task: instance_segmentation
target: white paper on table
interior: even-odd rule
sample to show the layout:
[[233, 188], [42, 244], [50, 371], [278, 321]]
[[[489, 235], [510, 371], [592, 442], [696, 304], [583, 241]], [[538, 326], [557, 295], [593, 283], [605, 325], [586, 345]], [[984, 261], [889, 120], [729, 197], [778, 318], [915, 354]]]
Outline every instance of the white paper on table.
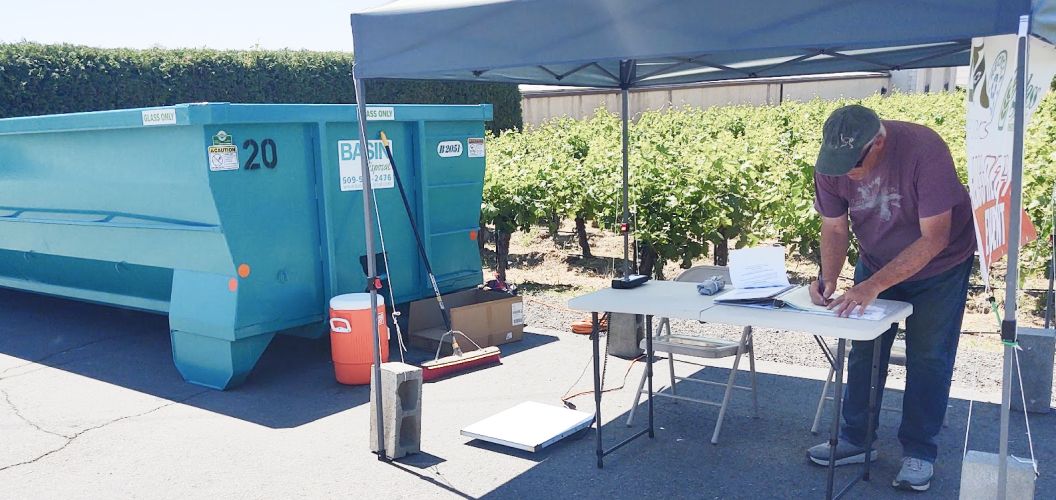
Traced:
[[739, 289], [782, 286], [786, 287], [790, 285], [785, 267], [785, 248], [778, 246], [767, 246], [734, 250], [730, 252], [729, 261], [729, 268], [732, 286]]
[[[879, 321], [886, 317], [887, 313], [885, 309], [874, 306], [869, 306], [864, 314], [860, 314], [856, 312], [845, 317], [846, 319]], [[780, 308], [792, 311], [798, 314], [808, 314], [821, 316], [836, 317], [835, 311], [817, 311], [803, 310], [791, 308]], [[746, 307], [750, 308], [774, 310], [774, 306], [758, 304], [730, 304], [739, 307]]]
[[[744, 289], [730, 289], [723, 292], [715, 298], [714, 304], [765, 309], [784, 309], [801, 313], [832, 317], [836, 317], [836, 310], [830, 310], [825, 306], [815, 305], [811, 300], [806, 286], [790, 287], [767, 287]], [[863, 313], [855, 312], [850, 314], [845, 318], [878, 321], [887, 316], [888, 312], [885, 307], [874, 304], [867, 307]], [[754, 303], [753, 299], [761, 299]]]
[[[824, 306], [816, 305], [811, 301], [808, 288], [804, 286], [795, 289], [778, 297], [778, 300], [782, 302], [784, 306], [794, 309], [800, 312], [825, 316], [836, 316], [835, 310], [831, 310]], [[886, 316], [887, 311], [884, 307], [873, 304], [874, 305], [867, 306], [864, 312], [859, 314], [857, 306], [855, 312], [846, 317], [853, 319], [880, 320]]]
[[720, 302], [742, 300], [761, 299], [770, 298], [779, 294], [789, 287], [783, 286], [774, 286], [772, 287], [740, 288], [735, 288], [729, 289], [716, 296], [715, 302]]

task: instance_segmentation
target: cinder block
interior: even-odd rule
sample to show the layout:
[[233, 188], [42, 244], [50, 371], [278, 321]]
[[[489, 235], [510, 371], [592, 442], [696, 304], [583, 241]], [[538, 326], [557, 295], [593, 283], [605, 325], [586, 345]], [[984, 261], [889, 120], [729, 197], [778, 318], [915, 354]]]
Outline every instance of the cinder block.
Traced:
[[[1023, 385], [1025, 392], [1027, 411], [1035, 413], [1047, 413], [1051, 410], [1054, 354], [1056, 350], [1056, 330], [1050, 329], [1028, 328], [1019, 328], [1017, 338], [1022, 349], [1019, 351], [1020, 369], [1023, 376]], [[1021, 411], [1023, 406], [1017, 374], [1013, 372], [1012, 408]]]
[[644, 321], [643, 316], [630, 314], [616, 313], [611, 313], [608, 326], [607, 353], [626, 359], [639, 357], [644, 352], [640, 346], [640, 342], [644, 337]]
[[[399, 458], [420, 451], [421, 433], [421, 407], [422, 373], [419, 367], [397, 362], [381, 364], [381, 383], [385, 454], [391, 459]], [[369, 423], [370, 421], [370, 446], [373, 451], [378, 452], [376, 413], [377, 403], [375, 399], [375, 382], [372, 372]]]
[[[999, 465], [999, 458], [997, 454], [972, 450], [963, 458], [960, 488], [960, 500], [992, 500], [997, 498], [997, 490]], [[1035, 484], [1035, 475], [1033, 466], [1030, 460], [1018, 458], [1010, 455], [1007, 464], [1007, 480], [1006, 499], [1029, 500], [1034, 498]]]

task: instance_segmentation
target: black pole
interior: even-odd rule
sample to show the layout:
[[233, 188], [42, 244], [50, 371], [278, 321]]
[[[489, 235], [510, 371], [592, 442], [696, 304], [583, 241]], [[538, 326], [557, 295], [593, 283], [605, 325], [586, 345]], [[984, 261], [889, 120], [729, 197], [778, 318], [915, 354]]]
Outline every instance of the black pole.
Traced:
[[420, 235], [418, 231], [416, 222], [402, 183], [390, 148], [388, 139], [382, 134], [384, 150], [393, 173], [393, 176], [411, 226], [412, 233], [415, 239], [418, 251], [425, 267], [438, 301], [445, 327], [449, 333], [452, 329], [449, 314], [444, 305], [431, 267], [430, 262]]
[[635, 60], [621, 60], [620, 67], [621, 113], [622, 131], [621, 135], [622, 151], [622, 180], [623, 178], [621, 229], [623, 233], [623, 279], [629, 279], [630, 274], [629, 245], [630, 218], [628, 201], [629, 191], [629, 89], [635, 76], [634, 71]]
[[839, 337], [836, 357], [833, 402], [832, 420], [830, 424], [829, 455], [829, 462], [827, 474], [826, 493], [825, 499], [832, 499], [834, 494], [835, 464], [836, 448], [838, 444], [839, 429], [842, 412], [843, 380], [846, 349], [846, 339]]
[[602, 438], [601, 403], [601, 385], [599, 360], [600, 356], [599, 335], [599, 314], [596, 312], [592, 312], [592, 328], [591, 332], [594, 388], [595, 410], [596, 442], [596, 448], [597, 468], [603, 468], [603, 458], [604, 454]]
[[628, 111], [628, 89], [624, 87], [621, 91], [621, 110], [622, 132], [621, 136], [622, 144], [622, 176], [623, 180], [622, 201], [622, 221], [621, 228], [623, 232], [623, 275], [624, 279], [629, 279], [630, 272], [630, 268], [628, 247], [629, 243], [629, 216], [628, 197], [629, 185], [628, 146], [629, 140]]

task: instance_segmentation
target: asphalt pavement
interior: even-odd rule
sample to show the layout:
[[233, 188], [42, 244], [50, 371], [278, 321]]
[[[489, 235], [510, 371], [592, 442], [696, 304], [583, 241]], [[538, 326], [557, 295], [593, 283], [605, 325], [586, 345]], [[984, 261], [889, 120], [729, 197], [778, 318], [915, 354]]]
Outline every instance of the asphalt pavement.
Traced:
[[[822, 498], [826, 470], [807, 463], [805, 449], [826, 439], [809, 433], [825, 370], [759, 362], [760, 419], [751, 419], [751, 401], [746, 393], [736, 393], [718, 446], [709, 443], [718, 408], [662, 399], [655, 401], [656, 436], [635, 441], [606, 458], [604, 470], [595, 468], [595, 430], [585, 430], [534, 454], [461, 437], [460, 428], [527, 400], [560, 406], [561, 396], [590, 390], [590, 342], [584, 336], [529, 327], [523, 341], [503, 346], [503, 364], [430, 383], [423, 388], [422, 453], [389, 464], [368, 451], [368, 389], [335, 383], [327, 341], [277, 336], [244, 385], [228, 391], [206, 389], [183, 382], [172, 363], [166, 317], [0, 289], [0, 498], [611, 498]], [[874, 480], [857, 484], [846, 498], [957, 498], [969, 400], [975, 399], [968, 448], [997, 452], [999, 411], [995, 394], [955, 390], [949, 425], [940, 435], [940, 456], [931, 490], [925, 494], [900, 493], [889, 486], [901, 460], [896, 437], [899, 413], [883, 412]], [[644, 405], [632, 429], [623, 425], [644, 363], [609, 357], [606, 387], [626, 386], [604, 394], [602, 428], [608, 445], [644, 427]], [[1040, 474], [1036, 498], [1056, 498], [1056, 481], [1050, 472], [1056, 457], [1056, 415], [1030, 415]], [[722, 364], [706, 368], [697, 361], [676, 363], [679, 375], [723, 381], [729, 372]], [[1029, 456], [1021, 413], [1013, 413], [1011, 449], [1017, 456]], [[684, 390], [689, 395], [720, 397], [722, 389], [693, 385]], [[590, 412], [593, 398], [583, 394], [571, 402]], [[837, 479], [842, 483], [855, 476], [855, 468], [841, 468]], [[666, 385], [666, 360], [657, 371], [657, 385]], [[888, 390], [887, 401], [898, 404], [898, 390]], [[412, 360], [424, 360], [428, 353], [411, 352]]]

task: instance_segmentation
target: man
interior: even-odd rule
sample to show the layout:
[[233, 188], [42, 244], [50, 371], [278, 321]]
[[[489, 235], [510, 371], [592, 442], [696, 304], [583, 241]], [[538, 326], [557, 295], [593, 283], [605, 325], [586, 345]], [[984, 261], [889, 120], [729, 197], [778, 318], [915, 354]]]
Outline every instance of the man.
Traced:
[[[822, 217], [821, 242], [822, 265], [819, 280], [810, 285], [812, 299], [844, 316], [861, 312], [878, 298], [910, 302], [915, 309], [906, 322], [907, 378], [899, 436], [903, 451], [902, 467], [892, 484], [897, 488], [918, 491], [928, 490], [937, 454], [935, 438], [941, 428], [947, 404], [975, 246], [969, 194], [958, 179], [948, 147], [937, 133], [923, 125], [879, 119], [874, 111], [855, 104], [834, 111], [823, 125], [823, 141], [815, 167], [815, 207]], [[844, 421], [835, 455], [831, 458], [828, 442], [808, 449], [809, 460], [824, 466], [833, 458], [840, 465], [864, 462], [866, 444], [877, 438], [866, 434], [873, 342], [853, 342], [847, 369], [848, 378], [843, 404]], [[847, 254], [851, 226], [859, 243], [860, 251], [852, 288], [832, 299]], [[882, 395], [897, 324], [882, 335], [879, 386]], [[881, 402], [878, 396], [874, 419], [878, 419]]]

